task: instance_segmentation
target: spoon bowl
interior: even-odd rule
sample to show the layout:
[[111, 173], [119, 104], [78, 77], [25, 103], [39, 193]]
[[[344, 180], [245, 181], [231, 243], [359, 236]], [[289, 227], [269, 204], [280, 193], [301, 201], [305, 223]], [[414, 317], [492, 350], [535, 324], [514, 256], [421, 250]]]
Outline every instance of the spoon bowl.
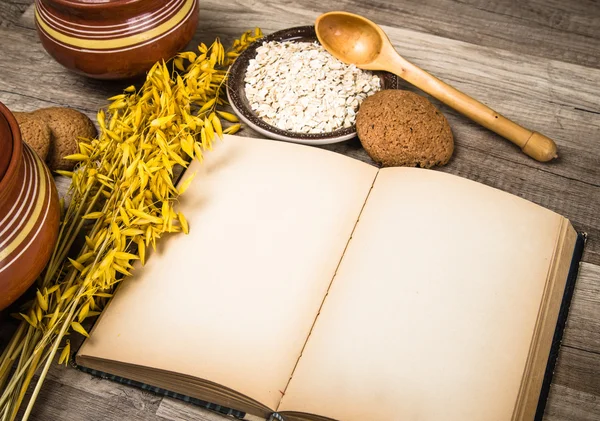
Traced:
[[370, 21], [358, 16], [342, 12], [325, 14], [318, 18], [315, 24], [315, 29], [320, 43], [335, 57], [346, 63], [353, 63], [358, 67], [365, 68], [376, 61], [380, 54], [385, 43], [386, 36], [378, 26], [374, 26]]
[[318, 17], [315, 23], [316, 34], [321, 44], [335, 57], [348, 64], [353, 64], [362, 69], [371, 70], [384, 70], [393, 73], [471, 119], [519, 146], [525, 154], [541, 162], [545, 162], [557, 157], [557, 147], [553, 140], [541, 134], [525, 128], [503, 116], [490, 108], [431, 75], [403, 58], [398, 54], [384, 31], [375, 23], [361, 16], [345, 12], [329, 12]]

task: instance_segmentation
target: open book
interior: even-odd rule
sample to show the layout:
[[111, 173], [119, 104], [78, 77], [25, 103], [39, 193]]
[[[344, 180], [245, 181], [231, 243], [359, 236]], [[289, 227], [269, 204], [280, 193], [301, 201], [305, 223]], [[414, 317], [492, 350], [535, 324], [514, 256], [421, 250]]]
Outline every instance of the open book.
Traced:
[[194, 162], [187, 171], [198, 174], [178, 206], [190, 223], [190, 235], [178, 234], [161, 240], [158, 250], [122, 285], [78, 353], [77, 364], [208, 401], [264, 418], [277, 411], [285, 420], [390, 420], [451, 421], [532, 420], [538, 404], [577, 235], [567, 219], [528, 201], [484, 185], [438, 171], [410, 168], [377, 168], [345, 156], [311, 147], [260, 139], [228, 136], [199, 164]]

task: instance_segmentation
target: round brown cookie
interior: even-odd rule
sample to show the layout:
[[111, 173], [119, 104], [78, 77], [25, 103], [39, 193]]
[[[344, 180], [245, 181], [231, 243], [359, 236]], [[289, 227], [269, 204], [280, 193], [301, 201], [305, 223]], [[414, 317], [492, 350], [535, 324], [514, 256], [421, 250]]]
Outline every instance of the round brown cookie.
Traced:
[[412, 92], [399, 90], [382, 90], [364, 100], [359, 109], [356, 122], [357, 134], [365, 150], [373, 160], [385, 166], [419, 166], [425, 168], [446, 164], [452, 155], [454, 148], [453, 136], [449, 125], [443, 114], [427, 99]]
[[51, 133], [50, 129], [46, 123], [40, 119], [33, 116], [29, 113], [23, 112], [14, 112], [13, 114], [17, 120], [23, 141], [27, 143], [38, 155], [43, 160], [45, 160], [48, 154], [51, 142]]
[[76, 110], [70, 108], [54, 107], [35, 110], [32, 115], [41, 119], [49, 126], [52, 133], [52, 141], [48, 155], [47, 162], [51, 170], [71, 170], [74, 166], [76, 162], [63, 159], [64, 156], [74, 154], [78, 152], [78, 137], [90, 138], [96, 136], [97, 131], [93, 123], [87, 116]]
[[31, 118], [31, 113], [29, 112], [17, 112], [13, 111], [12, 113], [19, 124], [23, 121], [29, 118]]

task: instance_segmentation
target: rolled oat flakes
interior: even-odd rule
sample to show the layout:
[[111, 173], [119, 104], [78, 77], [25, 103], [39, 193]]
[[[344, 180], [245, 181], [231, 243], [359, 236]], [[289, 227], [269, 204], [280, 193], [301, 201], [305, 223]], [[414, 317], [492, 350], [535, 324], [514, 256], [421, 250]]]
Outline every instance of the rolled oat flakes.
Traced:
[[332, 56], [319, 43], [301, 42], [280, 42], [273, 41], [264, 43], [257, 50], [256, 58], [250, 60], [245, 79], [245, 92], [252, 109], [259, 117], [269, 124], [283, 130], [300, 133], [325, 133], [354, 125], [356, 112], [360, 104], [365, 98], [381, 89], [380, 78], [372, 73], [344, 63]]

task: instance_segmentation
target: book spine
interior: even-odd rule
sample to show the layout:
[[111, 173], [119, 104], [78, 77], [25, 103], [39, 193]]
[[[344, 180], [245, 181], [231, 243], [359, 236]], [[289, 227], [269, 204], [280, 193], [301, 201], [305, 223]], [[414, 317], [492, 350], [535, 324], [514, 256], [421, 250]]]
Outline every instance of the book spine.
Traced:
[[551, 386], [555, 366], [557, 362], [558, 356], [563, 334], [566, 324], [572, 298], [574, 291], [584, 247], [587, 239], [587, 233], [581, 232], [578, 234], [569, 270], [565, 289], [553, 338], [551, 349], [548, 360], [536, 411], [534, 421], [542, 421]]

